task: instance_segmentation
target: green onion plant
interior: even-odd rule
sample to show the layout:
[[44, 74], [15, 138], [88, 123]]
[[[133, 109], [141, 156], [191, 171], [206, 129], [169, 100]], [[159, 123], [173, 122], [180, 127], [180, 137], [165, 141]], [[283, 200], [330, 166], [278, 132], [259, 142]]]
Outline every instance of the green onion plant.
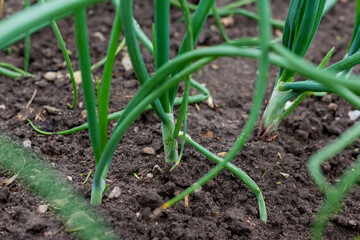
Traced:
[[[265, 136], [278, 128], [279, 121], [289, 115], [301, 102], [309, 92], [331, 92], [339, 95], [352, 104], [355, 108], [359, 109], [360, 84], [347, 84], [352, 81], [351, 70], [353, 66], [359, 64], [358, 59], [360, 47], [360, 1], [357, 0], [356, 14], [353, 33], [347, 52], [343, 60], [336, 63], [329, 67], [324, 69], [331, 56], [334, 51], [334, 48], [330, 50], [318, 67], [319, 73], [324, 73], [328, 71], [332, 71], [338, 73], [336, 79], [329, 79], [322, 81], [317, 80], [294, 81], [295, 71], [281, 67], [268, 105], [264, 113], [259, 136]], [[359, 123], [357, 123], [345, 132], [338, 138], [318, 153], [311, 157], [308, 166], [315, 183], [325, 195], [325, 201], [319, 211], [314, 221], [312, 231], [312, 239], [322, 239], [328, 222], [331, 216], [339, 212], [345, 198], [360, 179], [360, 164], [358, 160], [345, 172], [338, 183], [331, 185], [326, 179], [321, 170], [321, 164], [328, 160], [343, 150], [360, 137], [360, 132]], [[273, 50], [286, 57], [295, 65], [295, 55], [293, 56], [289, 53], [296, 53], [298, 60], [304, 56], [316, 32], [322, 15], [327, 9], [323, 10], [323, 5], [329, 6], [333, 6], [334, 2], [330, 1], [293, 1], [291, 2], [285, 25], [282, 45], [282, 49], [277, 46], [273, 46]], [[292, 99], [296, 99], [289, 108], [284, 110], [285, 104]], [[313, 79], [310, 75], [304, 75], [303, 76]]]
[[[0, 46], [7, 46], [22, 36], [23, 29], [35, 29], [68, 14], [73, 10], [75, 18], [75, 28], [79, 61], [82, 77], [82, 84], [88, 117], [87, 125], [58, 134], [64, 134], [87, 128], [89, 129], [89, 134], [94, 153], [96, 167], [91, 200], [92, 204], [99, 204], [106, 189], [106, 175], [114, 152], [125, 131], [138, 116], [145, 110], [152, 109], [156, 112], [162, 123], [164, 138], [164, 147], [167, 160], [178, 164], [180, 158], [177, 151], [177, 138], [183, 133], [180, 131], [182, 122], [186, 123], [187, 104], [204, 100], [210, 97], [208, 90], [191, 78], [190, 74], [219, 57], [224, 56], [246, 56], [259, 59], [262, 53], [258, 50], [244, 46], [252, 45], [259, 46], [259, 40], [244, 40], [236, 42], [233, 46], [220, 46], [214, 49], [192, 50], [198, 36], [210, 12], [214, 5], [214, 1], [201, 1], [196, 11], [192, 17], [185, 1], [180, 2], [186, 19], [187, 32], [178, 56], [170, 62], [168, 54], [169, 50], [169, 38], [168, 34], [170, 25], [169, 12], [170, 2], [158, 1], [155, 5], [156, 18], [153, 42], [146, 37], [132, 16], [132, 1], [113, 1], [116, 11], [114, 22], [105, 63], [104, 71], [98, 96], [96, 101], [94, 88], [92, 80], [89, 46], [87, 37], [86, 14], [85, 7], [102, 1], [66, 1], [53, 1], [34, 5], [29, 9], [14, 15], [10, 18], [0, 23], [0, 27], [6, 37], [0, 39]], [[123, 29], [125, 39], [135, 72], [142, 86], [138, 92], [123, 111], [108, 116], [109, 92], [113, 66], [121, 29]], [[156, 72], [150, 77], [147, 71], [137, 44], [137, 39], [154, 54]], [[259, 189], [253, 181], [246, 180], [246, 184], [251, 185], [258, 198], [261, 209], [261, 219], [266, 221], [266, 211], [263, 198]], [[111, 137], [107, 139], [107, 125], [109, 120], [118, 118], [118, 122]], [[176, 97], [179, 82], [185, 79], [186, 84], [184, 96], [179, 98]], [[175, 125], [173, 116], [173, 109], [176, 104], [181, 104], [180, 111]], [[189, 96], [190, 85], [200, 90], [201, 94]], [[242, 180], [250, 178], [238, 168], [233, 167], [233, 171], [238, 171], [237, 175], [242, 176]], [[10, 23], [15, 25], [11, 29], [3, 27]], [[180, 155], [182, 155], [184, 143], [183, 140]], [[37, 129], [40, 133], [51, 134], [41, 130]], [[185, 124], [182, 132], [187, 132]], [[168, 24], [159, 24], [166, 20]]]

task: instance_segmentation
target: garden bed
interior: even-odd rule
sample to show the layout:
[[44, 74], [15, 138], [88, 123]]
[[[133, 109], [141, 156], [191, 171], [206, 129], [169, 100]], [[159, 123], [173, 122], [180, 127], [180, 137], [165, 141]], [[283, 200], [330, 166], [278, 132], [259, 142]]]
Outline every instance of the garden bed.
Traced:
[[[155, 220], [148, 217], [156, 208], [189, 186], [215, 166], [189, 145], [185, 146], [184, 155], [180, 165], [170, 172], [171, 165], [164, 160], [160, 121], [153, 112], [146, 112], [131, 126], [121, 142], [115, 154], [107, 177], [110, 181], [109, 189], [98, 209], [118, 235], [126, 239], [309, 239], [312, 220], [323, 200], [323, 196], [312, 182], [306, 166], [310, 156], [326, 145], [354, 123], [346, 114], [353, 108], [335, 94], [322, 97], [308, 97], [290, 116], [280, 123], [277, 136], [266, 140], [260, 139], [254, 134], [233, 163], [245, 171], [259, 186], [264, 196], [268, 213], [268, 221], [265, 225], [259, 218], [257, 201], [254, 195], [237, 177], [225, 170], [197, 192], [189, 196], [188, 203], [183, 201], [164, 211]], [[0, 76], [0, 122], [0, 129], [20, 142], [30, 140], [32, 149], [42, 155], [90, 200], [92, 177], [83, 185], [87, 173], [95, 167], [87, 131], [63, 136], [43, 136], [34, 131], [26, 121], [20, 121], [19, 116], [28, 115], [32, 119], [39, 118], [34, 123], [49, 131], [57, 131], [69, 129], [85, 122], [83, 97], [75, 110], [70, 110], [66, 104], [72, 102], [71, 86], [60, 50], [51, 28], [47, 27], [32, 36], [30, 71], [36, 78], [22, 78], [15, 80]], [[257, 61], [235, 58], [219, 59], [195, 74], [194, 78], [207, 86], [213, 96], [215, 107], [211, 109], [206, 102], [189, 106], [188, 132], [191, 137], [215, 153], [227, 152], [237, 138], [247, 118], [251, 105], [257, 69]], [[38, 205], [44, 204], [20, 183], [16, 181], [5, 187], [4, 182], [13, 176], [2, 170], [0, 177], [0, 239], [9, 239], [72, 239], [50, 209], [42, 214], [36, 212]], [[306, 58], [318, 64], [333, 45], [337, 47], [330, 63], [340, 60], [344, 55], [351, 37], [355, 12], [355, 1], [342, 1], [323, 18], [318, 32]], [[92, 58], [94, 63], [105, 56], [114, 13], [110, 2], [89, 9], [89, 27]], [[345, 203], [342, 213], [331, 220], [327, 229], [326, 239], [352, 239], [360, 234], [360, 193], [356, 187]], [[132, 71], [126, 72], [120, 61], [121, 56], [116, 60], [110, 103], [111, 112], [123, 109], [140, 86]], [[360, 142], [356, 141], [351, 147], [324, 165], [322, 170], [333, 183], [357, 157]], [[256, 22], [240, 16], [234, 16], [235, 23], [226, 28], [230, 38], [258, 35]], [[134, 1], [134, 15], [149, 37], [153, 20], [152, 1]], [[177, 21], [182, 15], [181, 10], [172, 8], [171, 51], [172, 58], [177, 53], [185, 30], [183, 23]], [[73, 66], [77, 66], [73, 19], [68, 18], [57, 22], [72, 56]], [[214, 19], [209, 19], [198, 41], [198, 46], [207, 46], [221, 43], [222, 39], [215, 25]], [[12, 53], [0, 52], [1, 60], [22, 67], [24, 45], [20, 42], [12, 46]], [[272, 1], [273, 17], [277, 19], [285, 19], [288, 0]], [[22, 8], [19, 0], [5, 4], [5, 15]], [[266, 96], [268, 100], [277, 74], [277, 68], [273, 67], [269, 76], [270, 82]], [[53, 81], [46, 81], [43, 76], [49, 71], [62, 73]], [[149, 71], [154, 70], [151, 55], [143, 50]], [[116, 187], [122, 189], [119, 198], [109, 198], [109, 194]], [[28, 108], [25, 107], [36, 90], [36, 95]], [[50, 106], [61, 111], [47, 110], [43, 106]], [[231, 1], [216, 1], [221, 5]], [[100, 71], [95, 71], [94, 76], [101, 76]], [[151, 147], [155, 152], [144, 150]], [[274, 37], [280, 30], [274, 30]], [[253, 4], [248, 9], [254, 10]]]

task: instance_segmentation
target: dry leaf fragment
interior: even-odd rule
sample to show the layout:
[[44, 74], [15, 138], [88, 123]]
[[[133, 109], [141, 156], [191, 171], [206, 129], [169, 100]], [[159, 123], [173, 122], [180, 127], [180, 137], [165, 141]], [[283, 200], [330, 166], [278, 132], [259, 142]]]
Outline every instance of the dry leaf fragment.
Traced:
[[227, 152], [222, 152], [215, 154], [220, 157], [225, 157], [227, 154]]
[[234, 18], [231, 16], [227, 17], [221, 18], [221, 22], [225, 27], [229, 27], [234, 25]]
[[273, 132], [272, 134], [271, 132], [271, 135], [267, 137], [266, 137], [265, 141], [270, 142], [276, 139], [278, 133], [277, 132]]
[[290, 175], [286, 173], [280, 172], [281, 175], [287, 179]]
[[278, 37], [282, 37], [283, 34], [281, 30], [277, 29], [275, 31], [275, 35]]
[[200, 111], [201, 110], [198, 104], [195, 103], [195, 107], [197, 111]]
[[208, 105], [210, 108], [214, 108], [213, 97], [209, 97], [207, 100]]
[[206, 138], [210, 138], [209, 139], [213, 138], [213, 133], [210, 129], [206, 134]]
[[211, 64], [211, 68], [215, 70], [218, 70], [219, 69], [218, 65], [214, 64]]
[[188, 208], [189, 206], [189, 196], [185, 196], [184, 200], [185, 202], [185, 207]]
[[156, 169], [157, 170], [161, 173], [165, 173], [164, 172], [160, 167], [159, 165], [155, 165], [152, 170], [153, 173]]
[[44, 109], [49, 113], [54, 113], [52, 114], [60, 113], [61, 111], [60, 109], [50, 106], [46, 105], [42, 107], [44, 108], [42, 109]]
[[14, 182], [18, 175], [19, 174], [17, 174], [13, 175], [11, 178], [7, 179], [4, 183], [5, 183], [5, 186], [7, 186]]

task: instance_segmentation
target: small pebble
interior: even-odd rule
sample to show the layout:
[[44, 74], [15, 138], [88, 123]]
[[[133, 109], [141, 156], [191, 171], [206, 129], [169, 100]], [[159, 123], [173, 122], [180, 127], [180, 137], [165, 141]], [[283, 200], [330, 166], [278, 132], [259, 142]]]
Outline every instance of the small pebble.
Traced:
[[146, 147], [142, 149], [142, 152], [145, 154], [150, 155], [154, 155], [155, 154], [155, 150], [151, 147]]
[[30, 148], [32, 144], [33, 143], [29, 140], [25, 140], [23, 143], [23, 146], [26, 148]]
[[48, 209], [48, 205], [39, 205], [36, 210], [36, 211], [38, 214], [42, 214], [46, 212]]
[[81, 71], [76, 71], [75, 73], [74, 71], [74, 76], [76, 84], [81, 84], [82, 80], [82, 78]]
[[70, 176], [67, 176], [67, 178], [70, 182], [71, 181], [74, 179]]
[[211, 64], [211, 68], [215, 70], [218, 70], [219, 69], [218, 65], [214, 64]]
[[126, 72], [131, 71], [133, 68], [131, 61], [128, 54], [126, 53], [124, 53], [123, 56], [122, 60], [121, 58], [121, 63], [123, 66]]
[[146, 178], [150, 179], [153, 178], [153, 174], [152, 173], [148, 173], [146, 176]]
[[356, 226], [357, 225], [355, 221], [354, 220], [350, 220], [349, 223], [349, 225], [354, 226]]
[[328, 94], [326, 95], [323, 97], [322, 96], [322, 101], [326, 102], [324, 103], [329, 103], [329, 105], [332, 101], [332, 96]]
[[359, 110], [355, 110], [353, 111], [349, 111], [348, 114], [349, 118], [354, 121], [358, 119], [360, 116], [360, 112]]
[[49, 81], [54, 81], [56, 79], [57, 75], [57, 73], [55, 72], [48, 72], [44, 74], [44, 78]]
[[44, 88], [48, 86], [48, 82], [45, 80], [41, 80], [36, 83], [39, 87]]
[[333, 103], [330, 103], [328, 106], [328, 110], [334, 112], [335, 112], [339, 109], [338, 108], [337, 104]]
[[114, 187], [114, 188], [110, 193], [108, 197], [110, 199], [114, 198], [118, 198], [121, 194], [121, 191], [119, 187]]
[[3, 110], [7, 109], [6, 108], [4, 104], [2, 104], [1, 106], [0, 104], [0, 109]]
[[309, 134], [305, 131], [298, 129], [297, 131], [296, 129], [296, 134], [301, 138], [305, 140], [308, 138]]
[[10, 192], [8, 188], [0, 187], [0, 203], [4, 203], [8, 202], [8, 199], [10, 195]]
[[87, 112], [88, 111], [84, 110], [81, 112], [82, 118], [87, 118]]
[[60, 72], [55, 73], [58, 75], [56, 77], [59, 79], [63, 79], [64, 77], [64, 75]]
[[326, 163], [322, 164], [322, 168], [324, 172], [324, 173], [328, 173], [331, 169], [331, 164], [328, 162], [324, 162]]
[[97, 37], [101, 42], [105, 41], [105, 39], [104, 35], [100, 32], [95, 32], [94, 35], [94, 37]]

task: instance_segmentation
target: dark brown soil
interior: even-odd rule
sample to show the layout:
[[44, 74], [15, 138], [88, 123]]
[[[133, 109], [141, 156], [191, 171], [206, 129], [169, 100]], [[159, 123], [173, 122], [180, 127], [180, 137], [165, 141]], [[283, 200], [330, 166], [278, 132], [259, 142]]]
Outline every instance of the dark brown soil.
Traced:
[[[160, 124], [158, 118], [151, 112], [144, 113], [127, 132], [115, 153], [108, 176], [111, 186], [98, 210], [106, 217], [117, 234], [125, 239], [309, 239], [311, 223], [324, 198], [315, 186], [308, 173], [306, 164], [310, 156], [323, 147], [354, 123], [346, 114], [352, 107], [336, 95], [330, 95], [320, 98], [308, 97], [295, 112], [281, 123], [275, 140], [268, 142], [257, 138], [255, 133], [246, 146], [233, 162], [247, 173], [261, 188], [267, 205], [268, 223], [264, 224], [259, 219], [256, 197], [239, 179], [225, 170], [196, 193], [189, 197], [189, 208], [181, 201], [154, 220], [148, 218], [153, 210], [193, 183], [213, 167], [212, 163], [187, 144], [182, 162], [174, 171], [169, 172], [171, 166], [164, 161]], [[4, 105], [6, 109], [0, 109], [0, 129], [20, 141], [31, 140], [33, 150], [41, 154], [58, 170], [72, 178], [72, 182], [86, 197], [90, 197], [92, 179], [83, 184], [86, 174], [95, 167], [87, 131], [65, 136], [43, 136], [32, 130], [28, 123], [18, 120], [17, 115], [25, 112], [25, 107], [36, 88], [37, 94], [30, 106], [34, 111], [30, 115], [31, 120], [40, 113], [40, 119], [34, 122], [49, 131], [65, 130], [85, 122], [82, 116], [83, 106], [70, 111], [66, 104], [72, 102], [71, 85], [67, 76], [51, 82], [43, 80], [43, 75], [49, 71], [59, 71], [65, 76], [67, 72], [51, 28], [48, 27], [32, 36], [32, 43], [30, 71], [36, 75], [35, 79], [25, 78], [14, 80], [0, 76], [0, 105]], [[213, 96], [216, 108], [212, 109], [205, 103], [198, 103], [200, 110], [193, 106], [189, 107], [188, 132], [192, 138], [215, 153], [228, 151], [239, 134], [248, 116], [256, 77], [257, 63], [251, 60], [230, 58], [218, 60], [193, 76], [207, 86]], [[43, 214], [36, 213], [36, 207], [43, 203], [18, 181], [6, 186], [0, 186], [0, 239], [73, 239], [51, 210]], [[331, 46], [337, 46], [332, 61], [339, 60], [344, 56], [352, 31], [355, 7], [355, 1], [342, 1], [324, 18], [307, 58], [318, 64]], [[360, 234], [360, 191], [353, 191], [347, 200], [340, 215], [331, 220], [327, 229], [326, 239], [352, 239]], [[114, 13], [109, 2], [89, 9], [89, 23], [92, 55], [94, 63], [105, 55], [107, 42], [95, 36], [94, 32], [100, 32], [108, 39]], [[134, 74], [125, 72], [119, 57], [115, 67], [110, 106], [112, 112], [123, 109], [139, 86]], [[360, 142], [356, 141], [351, 147], [323, 166], [324, 172], [333, 183], [357, 156]], [[234, 25], [227, 28], [230, 38], [258, 35], [256, 22], [236, 15]], [[135, 1], [135, 16], [147, 34], [151, 34], [152, 15], [152, 1]], [[71, 54], [73, 65], [77, 66], [72, 17], [58, 23]], [[172, 55], [176, 54], [184, 32], [184, 25], [176, 20], [182, 15], [180, 10], [172, 9], [173, 23], [171, 31]], [[214, 20], [210, 18], [197, 44], [201, 46], [219, 44], [222, 40], [217, 30], [213, 30]], [[13, 53], [0, 52], [2, 61], [22, 66], [24, 45], [20, 42], [12, 46]], [[288, 0], [272, 1], [274, 18], [285, 19]], [[6, 15], [20, 9], [19, 1], [12, 1], [5, 6]], [[269, 76], [267, 100], [278, 70], [274, 66]], [[122, 193], [119, 198], [111, 199], [107, 197], [113, 187], [119, 187]], [[49, 113], [43, 110], [44, 104], [60, 109], [61, 113]], [[155, 155], [144, 155], [141, 150], [146, 147], [153, 147]], [[2, 170], [0, 174], [0, 181], [10, 178], [10, 174]], [[152, 58], [146, 52], [145, 59], [152, 70]], [[213, 131], [213, 138], [205, 137], [209, 131]], [[152, 169], [157, 164], [164, 172]], [[141, 181], [134, 177], [134, 172], [140, 176]], [[222, 5], [230, 1], [217, 1]], [[101, 72], [96, 70], [95, 75], [101, 76]], [[286, 179], [281, 173], [290, 174]]]

